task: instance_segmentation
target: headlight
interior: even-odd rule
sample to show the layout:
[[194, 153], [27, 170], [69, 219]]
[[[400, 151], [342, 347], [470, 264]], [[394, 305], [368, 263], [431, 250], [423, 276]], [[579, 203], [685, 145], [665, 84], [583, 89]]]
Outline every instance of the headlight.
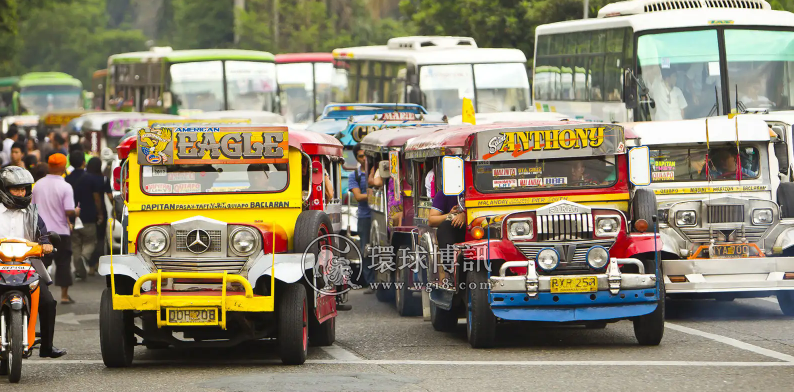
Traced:
[[755, 225], [770, 225], [773, 221], [773, 213], [771, 209], [754, 209], [752, 215], [752, 223]]
[[596, 217], [596, 237], [603, 237], [608, 236], [612, 237], [617, 236], [617, 234], [620, 230], [619, 223], [620, 225], [620, 219], [616, 217]]
[[676, 212], [676, 225], [680, 227], [685, 226], [695, 226], [697, 222], [697, 216], [695, 210], [687, 210], [681, 211]]
[[0, 253], [4, 254], [6, 257], [13, 258], [18, 258], [22, 257], [33, 248], [24, 243], [16, 243], [8, 242], [0, 244]]
[[609, 256], [608, 252], [605, 247], [598, 246], [594, 246], [588, 250], [586, 257], [587, 264], [594, 269], [599, 269], [604, 268], [608, 264], [609, 260]]
[[143, 248], [150, 256], [158, 256], [164, 254], [168, 249], [169, 239], [167, 234], [163, 228], [152, 228], [147, 230], [143, 236]]
[[558, 266], [559, 262], [559, 254], [555, 249], [551, 248], [542, 248], [538, 253], [536, 257], [536, 263], [539, 267], [545, 271], [552, 271]]
[[508, 223], [509, 239], [531, 239], [533, 235], [533, 225], [531, 220], [520, 220], [516, 221], [512, 221]]
[[232, 232], [230, 236], [230, 242], [232, 251], [240, 256], [247, 256], [251, 254], [256, 250], [258, 243], [258, 236], [252, 229], [245, 227], [239, 227]]

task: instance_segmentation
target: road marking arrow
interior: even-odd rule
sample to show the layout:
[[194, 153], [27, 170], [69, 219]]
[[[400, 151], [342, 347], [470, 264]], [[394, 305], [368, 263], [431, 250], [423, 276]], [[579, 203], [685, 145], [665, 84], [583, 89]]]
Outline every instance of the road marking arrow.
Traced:
[[99, 314], [94, 314], [76, 315], [73, 313], [69, 313], [65, 314], [56, 316], [56, 322], [73, 325], [80, 325], [81, 321], [95, 320], [99, 320]]

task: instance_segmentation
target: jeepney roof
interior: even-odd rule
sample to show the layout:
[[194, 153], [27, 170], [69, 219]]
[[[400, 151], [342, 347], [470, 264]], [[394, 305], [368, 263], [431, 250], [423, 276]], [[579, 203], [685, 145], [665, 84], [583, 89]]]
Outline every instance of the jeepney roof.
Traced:
[[383, 114], [391, 112], [410, 112], [418, 114], [428, 114], [427, 110], [420, 105], [416, 104], [375, 103], [352, 103], [348, 104], [332, 104], [326, 105], [319, 119], [333, 118], [338, 119], [346, 119], [352, 116]]
[[313, 62], [325, 62], [329, 63], [333, 62], [333, 55], [330, 53], [291, 53], [287, 54], [279, 54], [275, 55], [275, 62], [278, 64], [300, 63]]
[[122, 112], [96, 112], [92, 113], [88, 113], [80, 117], [84, 119], [81, 131], [101, 131], [103, 125], [116, 120], [128, 119], [132, 120], [141, 119], [170, 119], [181, 118], [177, 116], [165, 114], [155, 113]]
[[[705, 143], [707, 139], [705, 118], [695, 120], [669, 121], [642, 122], [621, 124], [640, 137], [641, 145], [659, 145]], [[738, 122], [738, 137], [740, 141], [763, 141], [768, 142], [770, 138], [770, 131], [768, 125], [760, 118], [748, 115], [740, 115], [732, 119], [726, 117], [708, 118], [708, 142], [733, 142], [737, 140], [737, 120]]]
[[187, 119], [205, 120], [228, 119], [250, 119], [252, 122], [260, 124], [264, 123], [281, 124], [287, 123], [284, 117], [279, 114], [267, 111], [243, 110], [225, 110], [221, 111], [203, 112], [188, 116]]
[[[507, 112], [485, 113], [479, 113], [475, 114], [475, 119], [478, 124], [483, 124], [506, 123], [524, 121], [555, 121], [574, 120], [575, 116], [570, 116], [566, 114], [555, 112], [545, 112], [523, 111], [521, 112]], [[462, 115], [454, 116], [448, 121], [452, 125], [456, 125], [463, 124]]]
[[248, 50], [232, 49], [196, 49], [192, 50], [181, 50], [158, 52], [160, 51], [146, 51], [125, 53], [112, 55], [108, 59], [108, 66], [117, 63], [132, 63], [157, 62], [162, 60], [173, 63], [212, 60], [239, 60], [262, 61], [274, 61], [274, 57], [270, 52]]
[[[41, 116], [41, 121], [43, 121], [45, 125], [66, 125], [70, 123], [73, 119], [89, 113], [97, 112], [95, 110], [75, 109], [67, 109], [65, 110], [58, 110], [47, 112]], [[63, 119], [69, 119], [64, 122]]]
[[409, 126], [400, 128], [398, 132], [394, 132], [394, 129], [390, 128], [376, 131], [365, 136], [360, 143], [365, 151], [380, 152], [385, 152], [394, 147], [401, 147], [409, 140], [415, 137], [434, 132], [448, 125], [444, 124], [436, 124], [436, 126], [429, 125], [419, 126]]

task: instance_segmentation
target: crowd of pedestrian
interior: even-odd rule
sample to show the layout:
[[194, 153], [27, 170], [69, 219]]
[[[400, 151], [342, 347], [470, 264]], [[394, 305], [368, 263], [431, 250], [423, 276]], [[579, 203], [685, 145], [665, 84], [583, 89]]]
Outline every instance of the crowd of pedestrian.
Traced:
[[102, 171], [102, 160], [86, 152], [80, 143], [67, 145], [67, 135], [52, 131], [38, 139], [35, 135], [26, 135], [12, 124], [4, 135], [0, 135], [0, 159], [2, 167], [17, 166], [30, 172], [34, 181], [31, 198], [47, 228], [61, 236], [61, 243], [55, 256], [49, 260], [45, 260], [45, 264], [54, 264], [54, 285], [61, 288], [61, 304], [71, 304], [75, 302], [69, 295], [69, 289], [76, 280], [85, 280], [97, 274], [99, 257], [103, 255], [107, 238], [107, 198], [112, 200], [109, 180]]

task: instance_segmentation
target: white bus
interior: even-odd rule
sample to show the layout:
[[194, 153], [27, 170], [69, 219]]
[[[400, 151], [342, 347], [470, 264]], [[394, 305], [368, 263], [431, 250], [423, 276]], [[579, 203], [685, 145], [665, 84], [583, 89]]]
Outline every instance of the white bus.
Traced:
[[765, 0], [633, 0], [609, 4], [600, 10], [597, 18], [548, 24], [537, 27], [534, 63], [533, 96], [537, 111], [558, 111], [572, 115], [589, 115], [602, 121], [642, 121], [691, 119], [744, 111], [748, 109], [789, 110], [794, 106], [794, 13], [772, 10]]
[[333, 53], [336, 68], [347, 72], [348, 84], [344, 96], [335, 97], [334, 101], [345, 103], [419, 103], [432, 113], [442, 113], [450, 117], [461, 114], [463, 97], [472, 99], [476, 113], [516, 111], [524, 111], [531, 105], [526, 67], [527, 58], [519, 49], [478, 48], [474, 39], [467, 37], [414, 36], [389, 39], [387, 45], [335, 49]]

